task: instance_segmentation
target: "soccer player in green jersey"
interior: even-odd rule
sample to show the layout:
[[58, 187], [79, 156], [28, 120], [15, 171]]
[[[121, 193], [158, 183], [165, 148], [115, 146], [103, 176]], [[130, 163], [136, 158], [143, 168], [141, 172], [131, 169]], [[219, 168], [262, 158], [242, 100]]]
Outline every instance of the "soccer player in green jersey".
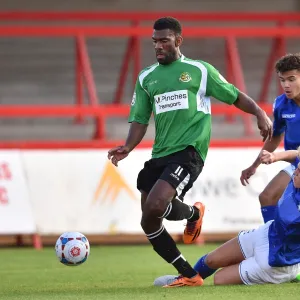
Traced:
[[184, 258], [171, 237], [163, 225], [163, 218], [174, 221], [187, 219], [187, 223], [184, 233], [183, 239], [186, 244], [193, 243], [200, 234], [204, 210], [204, 205], [198, 201], [192, 206], [183, 203], [183, 197], [192, 186], [202, 170], [209, 146], [211, 131], [211, 113], [210, 96], [228, 104], [233, 104], [238, 108], [245, 112], [256, 116], [258, 128], [264, 140], [270, 139], [272, 134], [272, 123], [263, 110], [248, 96], [226, 81], [214, 67], [204, 61], [188, 59], [179, 51], [183, 40], [181, 33], [181, 24], [175, 19], [170, 16], [156, 20], [152, 38], [156, 55], [157, 63], [141, 71], [138, 77], [131, 105], [131, 110], [129, 118], [131, 125], [125, 144], [109, 150], [108, 157], [116, 167], [119, 161], [127, 157], [132, 150], [139, 144], [145, 135], [151, 114], [154, 114], [156, 134], [151, 159], [146, 162], [137, 179], [137, 187], [141, 194], [142, 216], [141, 225], [148, 239], [157, 253], [166, 261], [172, 264], [182, 276], [169, 286], [195, 286], [202, 285], [203, 281], [201, 277]]

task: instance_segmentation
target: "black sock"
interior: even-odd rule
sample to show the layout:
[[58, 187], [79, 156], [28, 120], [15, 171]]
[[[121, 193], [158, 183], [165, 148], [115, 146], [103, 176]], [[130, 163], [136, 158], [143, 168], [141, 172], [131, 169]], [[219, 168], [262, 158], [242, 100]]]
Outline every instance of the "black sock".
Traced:
[[193, 209], [193, 213], [192, 215], [188, 220], [189, 222], [193, 222], [198, 220], [200, 216], [199, 211], [199, 209], [197, 207], [193, 206], [192, 209]]
[[198, 274], [185, 259], [184, 259], [172, 238], [163, 226], [159, 230], [151, 234], [147, 234], [147, 237], [152, 245], [154, 250], [166, 261], [169, 263], [172, 263], [179, 273], [185, 277], [189, 277], [190, 278]]
[[192, 222], [197, 220], [199, 217], [199, 210], [193, 206], [187, 205], [177, 198], [174, 198], [167, 208], [162, 218], [166, 218], [166, 219], [171, 221], [171, 220], [175, 221], [187, 219]]
[[179, 273], [185, 277], [186, 277], [190, 278], [195, 276], [196, 274], [197, 276], [197, 271], [195, 271], [189, 263], [185, 260], [183, 256], [180, 256], [174, 263], [173, 261], [173, 266], [177, 269]]

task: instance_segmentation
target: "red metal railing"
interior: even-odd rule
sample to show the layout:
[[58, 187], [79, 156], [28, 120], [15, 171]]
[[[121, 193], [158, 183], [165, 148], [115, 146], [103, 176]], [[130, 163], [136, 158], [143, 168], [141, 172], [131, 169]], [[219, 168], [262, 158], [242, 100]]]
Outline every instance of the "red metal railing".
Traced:
[[[84, 36], [81, 35], [77, 35], [75, 40], [76, 66], [76, 102], [79, 108], [83, 105], [84, 101], [84, 95], [83, 91], [84, 81], [86, 84], [89, 100], [91, 106], [97, 106], [98, 103], [96, 87], [94, 80], [88, 53], [86, 45]], [[83, 121], [83, 117], [79, 111], [77, 118], [78, 123]]]
[[230, 22], [234, 21], [249, 22], [275, 22], [279, 21], [286, 22], [299, 22], [299, 13], [281, 12], [269, 12], [265, 13], [249, 12], [182, 12], [176, 11], [172, 12], [168, 11], [152, 12], [141, 11], [129, 12], [93, 12], [89, 11], [69, 12], [55, 12], [47, 11], [49, 12], [41, 11], [30, 12], [18, 11], [2, 11], [0, 14], [0, 20], [3, 21], [113, 21], [152, 21], [163, 16], [170, 15], [182, 21], [189, 21], [193, 22], [198, 21], [219, 21], [223, 22], [226, 21]]
[[[108, 141], [104, 140], [100, 141], [99, 140], [93, 141], [54, 141], [51, 140], [47, 141], [14, 141], [0, 142], [0, 149], [22, 149], [26, 150], [35, 149], [40, 150], [47, 149], [51, 149], [55, 150], [60, 149], [109, 149], [124, 144], [124, 140], [118, 140]], [[219, 140], [212, 140], [210, 144], [210, 149], [215, 147], [220, 148], [233, 148], [238, 147], [242, 148], [257, 147], [262, 147], [263, 144], [261, 140], [255, 139], [248, 139], [244, 140], [236, 139], [223, 139]], [[145, 140], [140, 143], [136, 148], [151, 148], [153, 145], [153, 141], [149, 140]]]
[[[60, 117], [75, 116], [79, 114], [86, 116], [92, 116], [101, 117], [105, 118], [113, 116], [128, 116], [130, 110], [130, 106], [126, 104], [115, 105], [100, 104], [96, 106], [90, 106], [84, 105], [79, 107], [70, 105], [45, 105], [41, 106], [21, 105], [0, 105], [0, 116], [3, 118], [18, 117], [20, 118], [29, 116], [34, 117], [51, 117], [55, 116]], [[242, 115], [245, 113], [233, 106], [226, 105], [220, 104], [212, 104], [212, 110], [214, 115]], [[268, 114], [272, 113], [272, 104], [261, 104], [260, 107], [264, 109]]]
[[[3, 118], [17, 117], [21, 118], [26, 117], [67, 117], [80, 115], [85, 117], [89, 116], [93, 116], [104, 121], [102, 129], [105, 137], [105, 119], [114, 116], [128, 116], [130, 108], [129, 105], [122, 104], [116, 105], [100, 105], [94, 106], [80, 106], [63, 105], [56, 106], [52, 105], [46, 106], [12, 106], [0, 105], [0, 116]], [[20, 141], [0, 142], [0, 148], [12, 148], [41, 149], [50, 148], [54, 149], [61, 148], [102, 148], [113, 147], [122, 143], [122, 141], [109, 141], [105, 139], [99, 139], [92, 141], [72, 141], [68, 142], [54, 141], [45, 141], [47, 142], [37, 141], [30, 142], [24, 141]], [[219, 140], [210, 142], [212, 147], [233, 147], [242, 146], [252, 147], [261, 145], [261, 140]], [[219, 104], [215, 104], [211, 106], [213, 115], [241, 116], [245, 114], [234, 106], [230, 106]], [[261, 106], [268, 114], [272, 114], [272, 105], [268, 104], [262, 104]], [[144, 141], [141, 145], [141, 147], [150, 147], [154, 141]]]
[[[134, 64], [133, 79], [134, 83], [141, 68], [140, 39], [151, 35], [152, 31], [151, 26], [143, 25], [144, 21], [152, 21], [162, 16], [171, 14], [166, 12], [152, 13], [141, 12], [129, 13], [107, 12], [81, 12], [67, 13], [45, 12], [0, 12], [0, 37], [75, 37], [76, 57], [76, 105], [72, 107], [61, 106], [57, 107], [47, 107], [48, 113], [40, 107], [0, 107], [0, 116], [24, 116], [31, 111], [30, 116], [47, 116], [51, 110], [53, 116], [63, 116], [74, 115], [77, 121], [82, 121], [84, 116], [91, 115], [95, 116], [97, 120], [97, 130], [95, 136], [97, 140], [106, 138], [104, 124], [105, 118], [111, 116], [128, 114], [128, 106], [126, 109], [120, 104], [122, 99], [129, 68], [130, 58]], [[213, 27], [209, 26], [184, 26], [184, 37], [201, 37], [210, 38], [214, 37], [225, 38], [227, 70], [226, 77], [241, 90], [246, 92], [246, 87], [238, 50], [236, 38], [273, 38], [273, 45], [268, 62], [260, 94], [261, 103], [265, 102], [272, 77], [274, 60], [280, 55], [285, 54], [285, 38], [298, 38], [300, 34], [300, 26], [286, 26], [290, 22], [299, 22], [300, 14], [267, 13], [262, 14], [252, 13], [185, 13], [175, 12], [171, 15], [182, 21], [202, 22], [213, 21], [215, 25], [219, 22], [248, 21], [247, 26], [231, 26], [217, 25]], [[113, 102], [116, 106], [104, 106], [98, 104], [97, 93], [86, 45], [85, 38], [94, 36], [128, 37], [128, 41]], [[213, 114], [224, 114], [232, 117], [235, 113], [230, 113], [231, 109], [221, 105], [214, 105]], [[245, 131], [246, 135], [251, 135], [253, 131], [249, 117], [244, 115]], [[8, 21], [36, 21], [38, 25], [15, 25], [4, 24]], [[83, 91], [84, 83], [87, 89], [89, 100], [89, 107], [84, 106]], [[87, 26], [79, 23], [88, 21], [100, 21], [99, 25]], [[77, 21], [76, 25], [57, 24], [58, 21]], [[266, 26], [256, 26], [257, 21], [265, 22]], [[47, 25], [42, 24], [43, 21], [48, 21]], [[55, 25], [48, 23], [55, 20]], [[122, 21], [126, 24], [119, 25]], [[111, 20], [114, 24], [108, 24]]]

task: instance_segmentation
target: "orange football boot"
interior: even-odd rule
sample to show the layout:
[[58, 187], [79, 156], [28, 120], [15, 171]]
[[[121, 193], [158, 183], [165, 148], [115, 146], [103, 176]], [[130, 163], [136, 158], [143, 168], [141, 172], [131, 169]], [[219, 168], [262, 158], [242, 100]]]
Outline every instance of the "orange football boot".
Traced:
[[199, 236], [201, 232], [202, 224], [205, 210], [205, 206], [204, 204], [200, 202], [196, 202], [193, 206], [197, 208], [199, 211], [199, 219], [193, 222], [191, 222], [187, 221], [186, 227], [184, 231], [183, 240], [184, 243], [186, 244], [190, 244], [194, 243]]
[[198, 273], [197, 275], [192, 278], [182, 277], [184, 276], [179, 276], [171, 283], [167, 285], [166, 285], [162, 287], [169, 288], [177, 287], [192, 286], [202, 286], [204, 282], [202, 278]]

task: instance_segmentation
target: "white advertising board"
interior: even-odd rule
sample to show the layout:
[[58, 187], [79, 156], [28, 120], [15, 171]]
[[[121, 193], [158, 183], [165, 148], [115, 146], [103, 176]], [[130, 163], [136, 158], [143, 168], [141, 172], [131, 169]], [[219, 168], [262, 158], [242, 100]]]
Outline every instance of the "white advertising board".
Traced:
[[[77, 230], [88, 234], [143, 233], [140, 224], [141, 213], [140, 206], [140, 195], [136, 188], [136, 178], [145, 161], [150, 158], [151, 149], [133, 151], [126, 159], [119, 163], [119, 167], [115, 168], [107, 159], [107, 150], [49, 151], [22, 151], [22, 159], [27, 176], [31, 202], [33, 206], [35, 219], [39, 232], [43, 234], [58, 234], [64, 231]], [[262, 223], [258, 195], [277, 172], [287, 165], [286, 163], [278, 163], [268, 166], [261, 166], [251, 180], [249, 186], [245, 187], [240, 184], [239, 179], [242, 170], [250, 165], [256, 157], [260, 149], [256, 148], [245, 149], [237, 148], [212, 148], [209, 152], [203, 171], [191, 190], [187, 193], [185, 201], [190, 204], [200, 200], [206, 204], [206, 212], [203, 231], [207, 233], [213, 233], [236, 232], [240, 230], [255, 228]], [[184, 222], [171, 222], [165, 221], [166, 226], [171, 233], [182, 233]]]
[[26, 181], [23, 168], [21, 163], [19, 151], [0, 151], [0, 234], [30, 234], [35, 232], [36, 228], [33, 216], [31, 204], [29, 198]]

